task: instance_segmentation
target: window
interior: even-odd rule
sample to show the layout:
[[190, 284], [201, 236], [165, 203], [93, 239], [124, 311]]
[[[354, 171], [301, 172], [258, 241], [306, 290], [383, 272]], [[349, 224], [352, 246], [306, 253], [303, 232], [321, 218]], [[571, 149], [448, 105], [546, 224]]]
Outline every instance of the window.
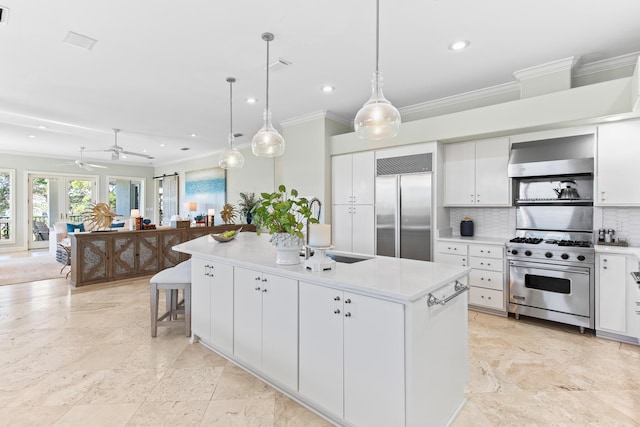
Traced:
[[138, 209], [144, 217], [144, 178], [130, 177], [123, 177], [107, 176], [108, 192], [108, 203], [112, 212], [114, 212], [120, 217], [129, 217], [132, 209]]
[[0, 244], [11, 244], [15, 243], [16, 228], [15, 221], [15, 170], [5, 169], [0, 169]]

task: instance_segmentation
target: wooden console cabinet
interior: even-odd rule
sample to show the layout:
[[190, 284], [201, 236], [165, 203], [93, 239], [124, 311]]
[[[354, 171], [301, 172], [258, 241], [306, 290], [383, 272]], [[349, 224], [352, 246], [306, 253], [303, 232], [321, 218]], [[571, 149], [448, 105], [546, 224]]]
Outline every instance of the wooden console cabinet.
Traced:
[[239, 224], [231, 224], [211, 227], [173, 228], [167, 228], [152, 230], [100, 232], [82, 233], [71, 234], [71, 284], [75, 287], [142, 276], [151, 275], [166, 268], [171, 267], [187, 259], [188, 255], [174, 251], [173, 246], [211, 233], [215, 234], [242, 227], [242, 231], [255, 231], [255, 225]]

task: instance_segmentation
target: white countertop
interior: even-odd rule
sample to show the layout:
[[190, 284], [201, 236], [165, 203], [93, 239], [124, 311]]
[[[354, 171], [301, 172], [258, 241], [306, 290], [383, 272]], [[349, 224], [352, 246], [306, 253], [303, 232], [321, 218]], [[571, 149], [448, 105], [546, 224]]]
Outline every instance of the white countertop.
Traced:
[[412, 302], [427, 295], [434, 290], [468, 274], [469, 268], [446, 264], [378, 256], [354, 264], [337, 263], [335, 270], [319, 272], [313, 272], [306, 270], [303, 263], [293, 266], [281, 266], [276, 264], [276, 251], [269, 241], [270, 235], [264, 234], [259, 236], [251, 232], [243, 232], [230, 242], [222, 243], [213, 241], [207, 236], [192, 240], [173, 247], [174, 250], [202, 258], [293, 278], [299, 280], [311, 282], [378, 297], [404, 303]]
[[505, 245], [509, 240], [508, 238], [500, 238], [480, 236], [463, 236], [443, 235], [438, 236], [438, 240], [444, 241], [461, 242], [479, 244], [501, 245]]
[[640, 261], [640, 248], [636, 247], [630, 247], [610, 245], [595, 245], [594, 247], [596, 253], [607, 253], [627, 255], [635, 255]]

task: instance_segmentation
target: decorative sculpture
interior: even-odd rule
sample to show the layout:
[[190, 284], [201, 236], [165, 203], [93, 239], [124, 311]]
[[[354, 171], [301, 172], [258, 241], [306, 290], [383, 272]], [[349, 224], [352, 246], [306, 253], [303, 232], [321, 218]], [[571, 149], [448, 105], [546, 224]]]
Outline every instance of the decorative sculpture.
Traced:
[[116, 217], [116, 213], [111, 212], [109, 205], [105, 203], [99, 203], [91, 205], [93, 206], [84, 213], [89, 226], [88, 228], [94, 230], [106, 230], [111, 228], [112, 221]]

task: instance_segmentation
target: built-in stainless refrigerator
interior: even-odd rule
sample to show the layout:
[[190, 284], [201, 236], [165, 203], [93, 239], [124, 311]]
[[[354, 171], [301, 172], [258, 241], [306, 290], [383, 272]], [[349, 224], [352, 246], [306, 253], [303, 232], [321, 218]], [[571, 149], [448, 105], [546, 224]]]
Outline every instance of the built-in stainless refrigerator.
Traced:
[[376, 254], [380, 255], [428, 261], [431, 261], [432, 159], [432, 153], [377, 159], [376, 164], [375, 208], [376, 214]]

